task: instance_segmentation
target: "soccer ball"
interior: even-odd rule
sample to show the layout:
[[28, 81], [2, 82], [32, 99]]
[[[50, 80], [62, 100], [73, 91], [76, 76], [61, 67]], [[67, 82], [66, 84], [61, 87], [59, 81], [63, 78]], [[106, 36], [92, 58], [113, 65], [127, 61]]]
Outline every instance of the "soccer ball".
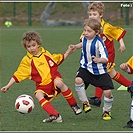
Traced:
[[15, 103], [15, 107], [18, 112], [24, 114], [30, 113], [34, 108], [34, 102], [33, 98], [29, 95], [25, 94], [20, 95], [16, 100]]
[[12, 26], [12, 22], [11, 21], [7, 21], [3, 24], [5, 24], [5, 26], [10, 27]]

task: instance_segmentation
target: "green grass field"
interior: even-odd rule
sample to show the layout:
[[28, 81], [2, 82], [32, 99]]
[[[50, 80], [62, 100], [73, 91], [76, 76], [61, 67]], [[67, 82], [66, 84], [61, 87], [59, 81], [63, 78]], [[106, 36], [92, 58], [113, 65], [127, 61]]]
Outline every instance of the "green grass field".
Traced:
[[[103, 121], [101, 115], [102, 117], [102, 110], [103, 104], [99, 107], [92, 106], [92, 111], [88, 113], [83, 113], [77, 116], [73, 112], [63, 97], [61, 96], [56, 99], [52, 101], [53, 106], [58, 110], [63, 118], [63, 123], [43, 123], [42, 120], [46, 117], [48, 117], [48, 115], [40, 106], [38, 102], [35, 98], [33, 94], [35, 89], [35, 83], [28, 80], [22, 81], [24, 82], [14, 84], [6, 93], [1, 93], [1, 105], [0, 110], [1, 108], [0, 120], [1, 122], [0, 131], [127, 131], [132, 131], [132, 129], [127, 129], [123, 128], [123, 127], [129, 119], [130, 111], [130, 101], [131, 103], [130, 94], [126, 91], [118, 91], [117, 88], [121, 85], [113, 81], [115, 88], [113, 91], [114, 99], [112, 110], [112, 115], [113, 119], [109, 121]], [[64, 53], [66, 50], [69, 44], [75, 44], [79, 42], [79, 37], [82, 31], [82, 27], [18, 27], [4, 28], [4, 27], [0, 29], [0, 42], [1, 64], [1, 73], [0, 78], [1, 82], [0, 85], [3, 86], [9, 81], [12, 75], [17, 68], [22, 58], [26, 53], [26, 51], [21, 44], [21, 38], [22, 34], [28, 30], [32, 29], [38, 31], [43, 38], [43, 42], [42, 46], [46, 49], [52, 53]], [[65, 83], [70, 87], [80, 106], [83, 107], [79, 100], [77, 96], [76, 92], [74, 88], [74, 81], [76, 72], [79, 66], [80, 49], [67, 58], [66, 60], [59, 68]], [[122, 63], [127, 61], [132, 55], [133, 49], [132, 44], [133, 46], [133, 38], [132, 40], [133, 33], [133, 29], [129, 27], [125, 27], [127, 31], [127, 33], [124, 39], [127, 50], [122, 54], [118, 52], [119, 44], [115, 40], [116, 52], [116, 69], [127, 77], [131, 80], [133, 80], [133, 76], [126, 73], [120, 70], [119, 65]], [[24, 115], [17, 112], [14, 106], [16, 98], [22, 94], [29, 94], [34, 98], [35, 102], [35, 108], [31, 113]], [[87, 91], [87, 96], [89, 97], [93, 96], [94, 92], [94, 87], [90, 85]]]

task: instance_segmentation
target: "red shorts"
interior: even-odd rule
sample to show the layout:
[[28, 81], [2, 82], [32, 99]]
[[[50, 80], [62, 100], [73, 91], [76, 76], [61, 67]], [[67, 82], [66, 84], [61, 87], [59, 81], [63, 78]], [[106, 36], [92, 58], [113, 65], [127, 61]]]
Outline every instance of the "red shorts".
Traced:
[[58, 97], [61, 93], [61, 90], [55, 86], [54, 81], [57, 80], [63, 80], [60, 75], [57, 75], [50, 83], [46, 85], [36, 86], [36, 91], [33, 93], [36, 94], [38, 92], [42, 92], [44, 94], [44, 98], [45, 98], [49, 101], [51, 101], [54, 97]]

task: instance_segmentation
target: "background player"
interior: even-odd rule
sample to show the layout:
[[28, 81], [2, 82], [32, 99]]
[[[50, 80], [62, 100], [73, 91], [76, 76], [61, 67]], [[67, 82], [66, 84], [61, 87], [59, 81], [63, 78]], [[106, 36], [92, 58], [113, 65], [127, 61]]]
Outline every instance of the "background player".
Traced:
[[[130, 92], [132, 100], [131, 103], [130, 117], [130, 119], [127, 123], [126, 126], [123, 127], [128, 128], [133, 128], [133, 85], [129, 86], [127, 90], [129, 91], [127, 92]], [[122, 63], [120, 66], [121, 69], [126, 72], [130, 74], [133, 74], [133, 55], [126, 63]]]

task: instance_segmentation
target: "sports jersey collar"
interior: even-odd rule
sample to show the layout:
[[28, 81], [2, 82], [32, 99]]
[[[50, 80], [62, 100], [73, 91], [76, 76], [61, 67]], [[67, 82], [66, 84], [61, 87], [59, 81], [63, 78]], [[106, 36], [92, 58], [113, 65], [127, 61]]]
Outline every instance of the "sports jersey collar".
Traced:
[[105, 23], [105, 22], [102, 18], [101, 23], [102, 28], [103, 27]]
[[36, 57], [40, 57], [38, 56], [43, 55], [41, 54], [45, 52], [45, 51], [43, 47], [41, 47], [39, 48], [40, 54], [38, 55], [33, 55], [27, 51], [27, 55], [29, 58]]

